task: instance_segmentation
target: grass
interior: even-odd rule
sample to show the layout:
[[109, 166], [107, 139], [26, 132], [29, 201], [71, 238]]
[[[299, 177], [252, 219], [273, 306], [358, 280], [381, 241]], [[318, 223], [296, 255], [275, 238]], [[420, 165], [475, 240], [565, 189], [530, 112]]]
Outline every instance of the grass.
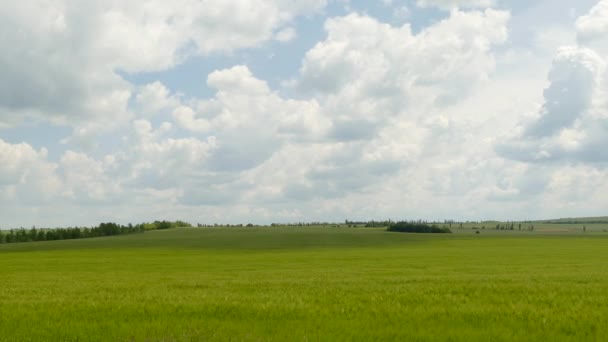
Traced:
[[365, 341], [369, 340], [448, 341], [582, 341], [603, 340], [608, 333], [608, 234], [601, 228], [589, 229], [587, 234], [574, 230], [558, 233], [542, 226], [535, 232], [485, 231], [474, 235], [470, 227], [440, 235], [390, 233], [379, 229], [331, 228], [220, 228], [178, 229], [117, 237], [6, 245], [0, 245], [0, 341]]

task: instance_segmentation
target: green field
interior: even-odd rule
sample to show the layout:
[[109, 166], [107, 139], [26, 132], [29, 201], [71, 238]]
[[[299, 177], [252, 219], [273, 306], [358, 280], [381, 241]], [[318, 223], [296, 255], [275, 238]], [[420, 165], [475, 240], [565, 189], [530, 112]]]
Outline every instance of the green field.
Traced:
[[205, 228], [175, 229], [116, 237], [0, 245], [0, 341], [422, 341], [430, 340], [447, 341], [603, 341], [608, 335], [608, 235], [605, 225], [588, 226], [587, 234], [575, 227], [540, 225], [535, 232], [495, 231], [487, 229], [475, 234], [471, 226], [440, 235], [389, 233], [381, 229], [359, 228]]

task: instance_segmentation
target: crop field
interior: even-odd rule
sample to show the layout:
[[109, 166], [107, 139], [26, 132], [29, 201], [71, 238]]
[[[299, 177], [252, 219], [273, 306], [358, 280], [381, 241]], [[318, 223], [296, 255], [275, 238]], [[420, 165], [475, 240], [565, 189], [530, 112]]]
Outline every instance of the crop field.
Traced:
[[318, 227], [194, 228], [161, 230], [131, 235], [89, 239], [0, 245], [0, 341], [413, 341], [603, 341], [608, 335], [608, 234], [608, 225], [587, 225], [585, 233], [577, 226], [544, 224], [532, 231], [502, 231], [470, 225], [453, 229], [454, 234], [413, 234], [393, 233], [374, 228]]

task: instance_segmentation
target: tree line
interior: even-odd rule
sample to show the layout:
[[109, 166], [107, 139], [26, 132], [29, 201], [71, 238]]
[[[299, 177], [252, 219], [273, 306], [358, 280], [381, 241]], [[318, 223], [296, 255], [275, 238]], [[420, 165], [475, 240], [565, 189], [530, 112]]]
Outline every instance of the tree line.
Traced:
[[149, 230], [160, 230], [181, 227], [191, 227], [191, 224], [181, 221], [155, 221], [150, 223], [146, 223], [122, 225], [112, 222], [102, 223], [95, 227], [43, 228], [32, 227], [31, 229], [20, 228], [16, 229], [11, 229], [6, 231], [0, 230], [0, 244], [5, 243], [18, 243], [40, 241], [50, 241], [91, 238], [139, 233], [142, 233]]
[[440, 227], [434, 224], [429, 224], [425, 222], [421, 221], [403, 221], [399, 222], [393, 223], [386, 229], [392, 232], [419, 233], [452, 233], [450, 229], [445, 227]]
[[541, 223], [550, 224], [567, 224], [571, 225], [576, 224], [606, 224], [608, 223], [608, 219], [605, 219], [599, 218], [597, 219], [568, 219], [552, 220], [544, 221]]

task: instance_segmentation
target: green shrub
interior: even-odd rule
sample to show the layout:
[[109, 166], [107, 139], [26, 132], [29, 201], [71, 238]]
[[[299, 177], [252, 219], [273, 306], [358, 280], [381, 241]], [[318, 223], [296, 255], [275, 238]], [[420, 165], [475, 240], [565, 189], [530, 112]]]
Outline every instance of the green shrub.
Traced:
[[387, 230], [393, 232], [418, 233], [452, 233], [450, 229], [446, 228], [439, 227], [433, 224], [433, 225], [421, 222], [411, 222], [401, 221], [403, 222], [398, 222], [391, 225]]

